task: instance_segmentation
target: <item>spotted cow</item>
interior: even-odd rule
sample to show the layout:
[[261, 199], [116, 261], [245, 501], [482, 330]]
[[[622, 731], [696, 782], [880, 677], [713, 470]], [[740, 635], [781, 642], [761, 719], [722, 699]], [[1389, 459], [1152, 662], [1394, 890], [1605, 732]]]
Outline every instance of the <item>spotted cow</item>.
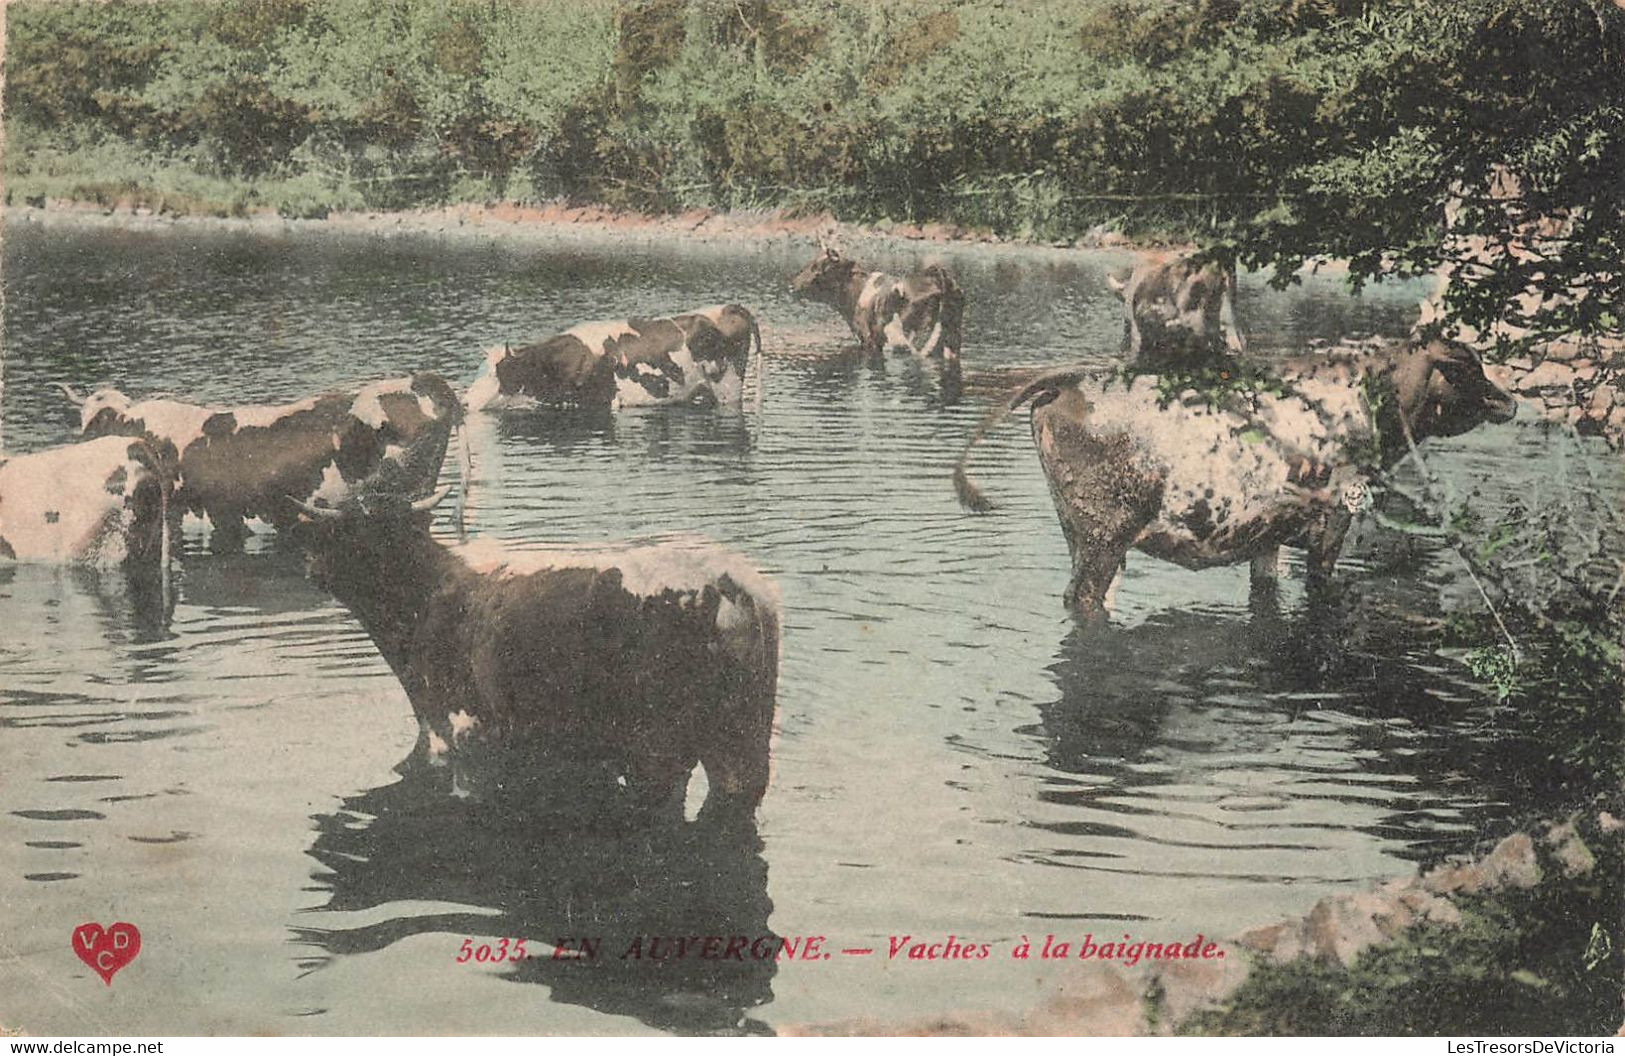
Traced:
[[333, 391], [288, 404], [223, 409], [163, 399], [132, 400], [114, 388], [99, 389], [86, 397], [63, 385], [64, 391], [79, 407], [84, 438], [148, 433], [171, 442], [180, 453], [179, 504], [189, 511], [209, 518], [214, 547], [240, 542], [248, 516], [282, 528], [298, 518], [286, 498], [337, 501], [357, 482], [374, 474], [385, 461], [401, 464], [416, 489], [431, 489], [437, 481], [451, 431], [463, 418], [456, 392], [435, 374], [424, 373], [368, 384], [357, 390]]
[[170, 540], [179, 511], [172, 500], [176, 467], [175, 450], [168, 442], [147, 437], [103, 437], [0, 460], [0, 559], [29, 562], [78, 563], [104, 568], [120, 566], [156, 568], [167, 562]]
[[846, 320], [867, 354], [876, 355], [889, 351], [907, 351], [928, 360], [939, 360], [946, 380], [959, 378], [964, 294], [955, 280], [940, 265], [932, 264], [903, 278], [868, 269], [833, 248], [822, 246], [817, 256], [791, 280], [791, 288], [797, 295], [831, 306]]
[[1156, 377], [1095, 374], [1077, 367], [1048, 372], [1014, 393], [975, 434], [953, 475], [963, 503], [980, 511], [991, 507], [964, 471], [972, 447], [1011, 410], [1031, 401], [1033, 435], [1071, 553], [1072, 575], [1065, 600], [1086, 617], [1102, 614], [1106, 594], [1131, 548], [1195, 569], [1252, 560], [1256, 582], [1274, 574], [1276, 547], [1286, 545], [1307, 548], [1311, 583], [1324, 583], [1333, 569], [1366, 477], [1400, 460], [1414, 441], [1463, 433], [1484, 421], [1508, 421], [1515, 412], [1514, 400], [1487, 380], [1477, 356], [1465, 346], [1439, 341], [1422, 344], [1398, 341], [1304, 357], [1281, 367], [1282, 390], [1272, 395], [1267, 386], [1212, 403], [1209, 395], [1186, 389], [1170, 397], [1159, 391]]
[[1126, 280], [1108, 274], [1106, 283], [1123, 302], [1125, 317], [1124, 351], [1131, 370], [1147, 373], [1196, 370], [1245, 352], [1245, 342], [1236, 325], [1234, 310], [1236, 279], [1235, 270], [1198, 254], [1187, 253], [1170, 257], [1149, 257], [1136, 265]]
[[454, 792], [498, 792], [524, 786], [547, 771], [589, 760], [601, 761], [630, 804], [641, 809], [678, 809], [695, 764], [704, 765], [709, 787], [704, 814], [738, 817], [753, 812], [766, 790], [779, 658], [779, 606], [775, 586], [740, 557], [707, 544], [669, 544], [574, 552], [517, 549], [481, 540], [462, 546], [447, 546], [429, 534], [427, 511], [445, 492], [413, 502], [397, 491], [383, 490], [355, 495], [334, 507], [298, 503], [307, 521], [294, 533], [311, 555], [312, 576], [355, 614], [401, 681], [420, 723], [419, 759], [451, 767]]
[[598, 409], [701, 402], [737, 407], [742, 401], [745, 376], [753, 346], [756, 357], [756, 401], [760, 407], [764, 363], [758, 326], [750, 311], [730, 303], [663, 318], [643, 318], [582, 323], [561, 334], [521, 347], [501, 346], [488, 350], [482, 374], [469, 389], [469, 406], [473, 411], [542, 406], [560, 408]]

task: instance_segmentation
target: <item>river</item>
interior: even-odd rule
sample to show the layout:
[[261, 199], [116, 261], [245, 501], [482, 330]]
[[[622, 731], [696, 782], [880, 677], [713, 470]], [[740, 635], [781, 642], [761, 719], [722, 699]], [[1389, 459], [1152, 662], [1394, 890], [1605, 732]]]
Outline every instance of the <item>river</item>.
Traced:
[[[773, 777], [753, 841], [570, 834], [427, 793], [392, 771], [416, 737], [408, 701], [357, 622], [305, 577], [303, 559], [271, 534], [255, 534], [242, 553], [213, 554], [189, 523], [168, 612], [132, 595], [118, 575], [26, 565], [0, 568], [0, 899], [3, 1025], [42, 1034], [762, 1032], [856, 1016], [892, 1022], [954, 1009], [1025, 1009], [1064, 977], [1064, 964], [1010, 957], [1020, 939], [1219, 939], [1472, 844], [1512, 812], [1517, 791], [1485, 778], [1478, 693], [1458, 668], [1391, 629], [1332, 644], [1306, 627], [1296, 563], [1277, 618], [1249, 613], [1245, 566], [1193, 573], [1133, 554], [1107, 630], [1080, 632], [1060, 604], [1068, 557], [1021, 414], [978, 448], [974, 470], [1000, 508], [980, 517], [957, 506], [948, 471], [991, 399], [1029, 366], [1113, 359], [1122, 312], [1103, 280], [1125, 253], [938, 247], [968, 292], [965, 400], [944, 405], [932, 375], [906, 360], [865, 366], [832, 311], [791, 298], [785, 282], [811, 252], [802, 246], [344, 233], [295, 226], [151, 229], [11, 222], [4, 241], [4, 442], [12, 454], [69, 440], [77, 420], [52, 381], [226, 405], [294, 399], [333, 385], [432, 369], [466, 386], [488, 345], [554, 333], [578, 321], [738, 301], [758, 313], [769, 364], [763, 411], [653, 407], [586, 422], [515, 413], [471, 429], [478, 461], [469, 528], [522, 546], [700, 534], [748, 555], [783, 588], [785, 625]], [[1405, 332], [1421, 290], [1385, 284], [1356, 299], [1324, 274], [1282, 293], [1244, 276], [1237, 311], [1255, 349], [1270, 353], [1345, 334]], [[610, 948], [594, 964], [547, 957], [557, 940], [603, 934], [824, 936], [829, 959], [649, 962]], [[1450, 557], [1363, 526], [1345, 554], [1341, 576], [1402, 608], [1426, 609], [1452, 581]], [[1430, 445], [1430, 460], [1461, 487], [1511, 487], [1539, 472], [1547, 435], [1519, 422]], [[106, 987], [67, 948], [76, 924], [118, 920], [141, 928], [141, 954]], [[924, 961], [888, 957], [892, 940], [988, 944], [988, 958]], [[460, 949], [526, 938], [529, 960], [457, 963]], [[919, 254], [901, 249], [875, 263], [906, 267]]]

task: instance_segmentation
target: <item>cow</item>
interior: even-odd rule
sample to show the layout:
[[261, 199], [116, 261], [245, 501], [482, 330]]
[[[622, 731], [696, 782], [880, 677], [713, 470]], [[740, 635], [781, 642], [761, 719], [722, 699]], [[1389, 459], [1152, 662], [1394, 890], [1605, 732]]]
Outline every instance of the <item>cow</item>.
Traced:
[[1478, 357], [1464, 345], [1436, 342], [1386, 341], [1283, 363], [1278, 386], [1261, 384], [1218, 400], [1187, 387], [1168, 396], [1156, 377], [1120, 372], [1102, 377], [1080, 367], [1051, 370], [1020, 389], [999, 406], [972, 438], [954, 472], [961, 501], [975, 511], [991, 507], [965, 473], [972, 447], [1011, 410], [1032, 402], [1032, 433], [1071, 554], [1072, 576], [1064, 598], [1085, 619], [1104, 615], [1104, 599], [1131, 548], [1195, 569], [1253, 560], [1254, 586], [1270, 584], [1280, 544], [1306, 548], [1311, 587], [1327, 583], [1369, 475], [1391, 466], [1424, 438], [1458, 435], [1485, 421], [1504, 422], [1515, 415], [1514, 399], [1487, 380]]
[[1124, 351], [1130, 370], [1143, 373], [1193, 372], [1212, 365], [1224, 365], [1245, 352], [1245, 342], [1236, 325], [1234, 310], [1236, 279], [1235, 270], [1200, 254], [1188, 253], [1170, 257], [1150, 257], [1137, 264], [1125, 281], [1108, 273], [1107, 284], [1123, 302], [1125, 317]]
[[117, 389], [103, 388], [83, 397], [65, 384], [61, 388], [79, 408], [83, 438], [149, 433], [173, 443], [180, 457], [178, 501], [185, 510], [209, 518], [212, 547], [225, 550], [242, 542], [245, 517], [256, 517], [281, 529], [298, 519], [286, 496], [336, 501], [355, 483], [371, 476], [385, 461], [402, 464], [418, 489], [432, 488], [437, 480], [452, 428], [462, 421], [461, 403], [449, 385], [432, 373], [367, 384], [358, 390], [333, 391], [288, 404], [223, 409], [163, 399], [132, 401]]
[[105, 569], [123, 565], [132, 570], [167, 567], [172, 536], [180, 512], [173, 500], [177, 455], [169, 442], [148, 437], [102, 437], [0, 460], [0, 559], [27, 562], [83, 564]]
[[356, 615], [404, 687], [421, 728], [415, 760], [451, 767], [453, 793], [510, 793], [562, 767], [596, 760], [633, 812], [678, 810], [694, 765], [703, 764], [710, 788], [701, 816], [738, 819], [751, 816], [767, 788], [779, 655], [779, 604], [775, 586], [740, 557], [712, 546], [673, 543], [583, 552], [525, 551], [482, 540], [451, 547], [429, 534], [429, 511], [450, 488], [414, 501], [392, 484], [358, 491], [332, 507], [294, 500], [304, 519], [294, 536], [308, 552], [313, 578]]
[[764, 364], [759, 328], [751, 313], [739, 305], [725, 304], [663, 318], [639, 318], [581, 323], [561, 334], [517, 348], [504, 345], [487, 350], [485, 367], [468, 392], [471, 411], [538, 406], [610, 411], [623, 407], [702, 402], [738, 407], [753, 346], [756, 358], [756, 407], [760, 409]]
[[845, 319], [867, 354], [875, 357], [889, 350], [910, 352], [924, 359], [940, 361], [944, 381], [956, 381], [960, 378], [964, 295], [959, 285], [941, 265], [932, 264], [903, 278], [867, 269], [828, 245], [821, 245], [818, 255], [790, 281], [791, 290], [799, 296], [831, 306]]

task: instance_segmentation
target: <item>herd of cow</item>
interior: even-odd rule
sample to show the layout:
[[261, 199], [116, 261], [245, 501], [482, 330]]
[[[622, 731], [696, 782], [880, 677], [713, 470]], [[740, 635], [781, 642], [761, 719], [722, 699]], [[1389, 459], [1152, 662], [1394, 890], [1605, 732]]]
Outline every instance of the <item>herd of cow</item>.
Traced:
[[[776, 696], [780, 615], [776, 588], [743, 558], [714, 546], [681, 542], [576, 553], [515, 551], [485, 540], [449, 546], [428, 532], [443, 460], [467, 413], [521, 406], [592, 408], [703, 401], [739, 406], [754, 354], [756, 399], [762, 398], [763, 354], [758, 323], [744, 307], [723, 305], [664, 318], [584, 324], [535, 344], [494, 348], [463, 400], [445, 380], [426, 372], [282, 405], [224, 409], [61, 386], [81, 412], [78, 442], [0, 461], [0, 558], [85, 563], [164, 575], [184, 513], [207, 518], [212, 546], [239, 544], [249, 517], [272, 524], [306, 550], [313, 578], [355, 614], [404, 688], [420, 726], [415, 762], [448, 767], [454, 792], [526, 789], [564, 760], [599, 760], [595, 778], [613, 798], [642, 810], [680, 812], [691, 771], [702, 764], [710, 787], [702, 815], [749, 816], [766, 791]], [[1489, 381], [1471, 350], [1442, 341], [1382, 341], [1296, 358], [1258, 382], [1233, 321], [1234, 272], [1196, 256], [1146, 262], [1113, 287], [1124, 300], [1126, 367], [1112, 370], [1047, 370], [1006, 399], [970, 440], [953, 476], [964, 504], [990, 508], [965, 471], [971, 448], [1003, 416], [1030, 402], [1034, 438], [1072, 556], [1068, 604], [1095, 618], [1130, 548], [1195, 568], [1251, 561], [1256, 580], [1273, 575], [1278, 546], [1306, 547], [1312, 581], [1330, 573], [1354, 510], [1346, 495], [1425, 437], [1450, 435], [1513, 414], [1513, 400]], [[824, 245], [791, 288], [840, 312], [869, 355], [900, 349], [937, 363], [945, 393], [959, 384], [964, 293], [937, 265], [903, 278], [868, 269]], [[1217, 392], [1183, 384], [1196, 376], [1222, 379]]]

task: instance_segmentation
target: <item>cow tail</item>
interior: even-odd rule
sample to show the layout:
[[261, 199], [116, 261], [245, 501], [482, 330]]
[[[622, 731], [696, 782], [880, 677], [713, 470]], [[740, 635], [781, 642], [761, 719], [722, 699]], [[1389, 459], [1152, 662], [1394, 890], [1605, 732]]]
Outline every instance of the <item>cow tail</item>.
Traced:
[[755, 392], [753, 410], [759, 420], [762, 412], [765, 392], [765, 359], [759, 327], [754, 315], [750, 315], [751, 334], [754, 346], [756, 359], [755, 368]]
[[987, 435], [1000, 425], [1006, 417], [1024, 403], [1045, 392], [1053, 392], [1086, 376], [1090, 371], [1081, 367], [1067, 367], [1045, 372], [1016, 391], [983, 419], [962, 453], [953, 470], [953, 483], [961, 504], [974, 512], [987, 512], [995, 506], [968, 476], [967, 466], [972, 450]]
[[931, 263], [922, 270], [938, 284], [936, 339], [922, 352], [929, 357], [944, 356], [950, 350], [956, 360], [961, 350], [961, 340], [964, 297], [962, 288], [942, 266]]
[[1238, 282], [1236, 267], [1232, 266], [1225, 269], [1225, 282], [1221, 306], [1221, 329], [1227, 327], [1229, 332], [1226, 340], [1232, 351], [1238, 355], [1246, 354], [1246, 340], [1239, 327], [1235, 313], [1235, 304]]

